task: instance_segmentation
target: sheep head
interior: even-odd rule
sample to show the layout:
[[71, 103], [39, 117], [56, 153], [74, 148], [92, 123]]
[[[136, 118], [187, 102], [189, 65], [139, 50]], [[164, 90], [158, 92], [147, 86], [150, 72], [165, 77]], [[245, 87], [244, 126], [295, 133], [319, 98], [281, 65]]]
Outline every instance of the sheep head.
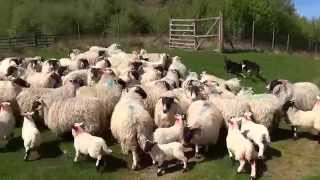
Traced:
[[29, 120], [34, 120], [34, 118], [35, 112], [33, 111], [31, 112], [26, 112], [22, 113], [22, 116], [28, 119]]
[[86, 59], [81, 58], [80, 60], [79, 58], [79, 69], [87, 69], [89, 66], [89, 61]]
[[16, 77], [9, 76], [8, 79], [10, 81], [16, 85], [18, 85], [18, 86], [27, 88], [30, 87], [30, 84], [26, 81], [20, 78], [16, 78]]
[[75, 137], [79, 134], [83, 132], [85, 132], [82, 126], [84, 125], [84, 122], [79, 122], [81, 123], [74, 123], [74, 125], [72, 127], [72, 133], [73, 137]]
[[161, 97], [161, 101], [163, 108], [163, 113], [167, 113], [169, 112], [172, 105], [175, 101], [175, 98], [178, 102], [179, 101], [178, 98], [174, 97], [170, 97], [164, 96], [166, 97]]

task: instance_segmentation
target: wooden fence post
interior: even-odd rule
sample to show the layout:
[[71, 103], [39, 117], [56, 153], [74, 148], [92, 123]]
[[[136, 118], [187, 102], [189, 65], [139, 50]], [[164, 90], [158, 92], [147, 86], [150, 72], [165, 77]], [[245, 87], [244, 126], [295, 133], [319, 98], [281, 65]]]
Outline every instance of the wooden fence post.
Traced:
[[255, 20], [253, 20], [252, 29], [252, 43], [251, 46], [253, 50], [255, 46]]
[[221, 52], [221, 54], [224, 50], [224, 23], [223, 14], [221, 10], [219, 13], [220, 18], [219, 29], [219, 43], [218, 41], [219, 45], [218, 43], [219, 52]]
[[34, 46], [37, 47], [38, 47], [38, 38], [37, 34], [34, 34]]
[[287, 51], [289, 51], [290, 45], [290, 34], [288, 32], [287, 43]]
[[272, 40], [272, 50], [274, 50], [275, 42], [275, 27], [273, 27], [273, 31]]

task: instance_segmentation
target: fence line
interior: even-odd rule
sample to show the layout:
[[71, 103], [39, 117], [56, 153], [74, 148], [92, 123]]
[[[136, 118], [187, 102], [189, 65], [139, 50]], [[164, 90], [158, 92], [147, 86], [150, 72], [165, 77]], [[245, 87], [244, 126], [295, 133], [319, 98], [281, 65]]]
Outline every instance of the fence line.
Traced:
[[20, 48], [29, 47], [48, 47], [55, 43], [57, 40], [57, 35], [40, 34], [36, 34], [34, 35], [25, 36], [15, 37], [9, 37], [5, 38], [1, 37], [0, 40], [0, 49]]

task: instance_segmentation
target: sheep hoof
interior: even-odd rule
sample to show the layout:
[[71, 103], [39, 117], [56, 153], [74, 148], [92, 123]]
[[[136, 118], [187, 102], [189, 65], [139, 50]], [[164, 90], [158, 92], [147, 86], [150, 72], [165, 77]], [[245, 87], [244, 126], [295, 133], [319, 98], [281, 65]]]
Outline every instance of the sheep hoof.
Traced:
[[161, 169], [158, 169], [157, 172], [157, 176], [162, 176], [164, 173], [165, 172]]
[[182, 173], [186, 173], [189, 169], [188, 168], [184, 168], [182, 171]]
[[295, 136], [293, 138], [294, 141], [298, 140], [298, 138], [299, 137]]
[[250, 180], [255, 180], [257, 178], [252, 176], [251, 175]]
[[132, 165], [132, 170], [136, 171], [139, 170], [139, 165]]

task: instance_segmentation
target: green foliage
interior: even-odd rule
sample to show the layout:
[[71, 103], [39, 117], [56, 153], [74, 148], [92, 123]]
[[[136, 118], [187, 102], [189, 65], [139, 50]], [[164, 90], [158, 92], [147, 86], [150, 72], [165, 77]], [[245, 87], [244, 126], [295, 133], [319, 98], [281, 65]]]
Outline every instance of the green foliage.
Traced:
[[249, 38], [251, 35], [251, 28], [254, 19], [256, 26], [256, 36], [257, 40], [271, 41], [272, 32], [275, 27], [278, 40], [285, 39], [289, 33], [294, 41], [292, 41], [293, 48], [306, 48], [311, 40], [315, 42], [320, 42], [320, 19], [309, 20], [297, 15], [292, 0], [70, 0], [66, 1], [62, 0], [0, 0], [0, 14], [2, 18], [0, 20], [0, 36], [11, 36], [39, 32], [54, 34], [98, 33], [109, 35], [135, 33], [143, 34], [150, 33], [166, 33], [168, 30], [169, 17], [182, 18], [197, 18], [213, 16], [218, 16], [219, 11], [223, 11], [225, 22], [225, 35], [239, 38]]

